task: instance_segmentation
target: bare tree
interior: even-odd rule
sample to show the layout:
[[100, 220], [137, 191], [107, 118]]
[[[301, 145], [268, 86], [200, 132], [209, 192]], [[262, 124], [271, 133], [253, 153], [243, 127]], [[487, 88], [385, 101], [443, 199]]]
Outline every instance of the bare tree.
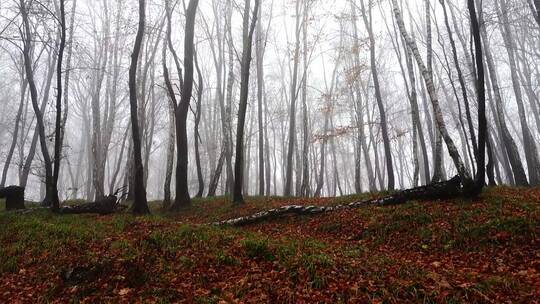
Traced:
[[23, 113], [28, 82], [24, 76], [24, 72], [21, 72], [21, 81], [20, 79], [21, 87], [21, 93], [20, 102], [15, 119], [14, 128], [12, 139], [4, 165], [4, 167], [2, 171], [2, 175], [0, 183], [0, 188], [4, 187], [7, 179], [8, 172], [11, 162], [17, 143], [22, 116]]
[[[474, 39], [477, 76], [477, 81], [476, 86], [478, 94], [478, 138], [477, 165], [476, 186], [473, 193], [478, 195], [481, 191], [485, 183], [485, 174], [486, 170], [485, 165], [485, 155], [487, 132], [487, 126], [485, 106], [485, 86], [484, 71], [483, 56], [479, 22], [478, 21], [474, 0], [467, 0], [468, 7], [471, 23], [472, 34]], [[480, 14], [482, 14], [482, 9], [480, 6]]]
[[529, 180], [531, 185], [536, 185], [540, 184], [540, 163], [538, 158], [538, 154], [534, 139], [530, 131], [527, 121], [521, 88], [516, 61], [515, 51], [516, 47], [515, 42], [509, 23], [507, 1], [505, 0], [496, 0], [495, 3], [500, 21], [500, 29], [508, 56], [513, 90], [515, 95], [518, 108], [519, 119], [523, 138], [525, 157], [527, 163], [527, 167], [529, 175]]
[[175, 111], [177, 155], [176, 180], [176, 195], [175, 200], [170, 209], [173, 211], [177, 211], [190, 205], [191, 201], [189, 193], [188, 180], [188, 144], [186, 124], [193, 87], [193, 74], [194, 70], [193, 66], [194, 48], [194, 31], [196, 12], [197, 12], [198, 0], [190, 0], [189, 4], [186, 11], [186, 22], [184, 42], [184, 69], [183, 86], [181, 90], [181, 98], [179, 104], [175, 106]]
[[60, 43], [58, 51], [57, 70], [56, 68], [57, 78], [57, 90], [56, 107], [55, 130], [54, 157], [54, 162], [52, 188], [52, 206], [53, 210], [57, 210], [59, 207], [58, 184], [62, 154], [62, 140], [63, 136], [62, 121], [62, 66], [64, 53], [66, 42], [66, 24], [65, 13], [64, 0], [59, 0], [59, 9], [60, 17], [59, 15], [60, 27]]
[[[250, 4], [251, 0], [245, 0], [243, 23], [243, 43], [241, 69], [241, 82], [239, 106], [236, 142], [235, 169], [235, 174], [233, 198], [233, 202], [237, 204], [241, 204], [244, 202], [242, 185], [243, 187], [244, 161], [244, 129], [248, 95], [250, 70], [251, 57], [253, 34], [255, 29], [260, 1], [261, 0], [254, 0], [255, 4], [254, 5], [253, 14], [250, 13]], [[251, 25], [250, 22], [250, 15], [252, 15], [251, 20]]]
[[39, 138], [44, 164], [45, 178], [45, 196], [42, 202], [43, 205], [48, 206], [57, 206], [58, 202], [58, 195], [57, 190], [54, 184], [53, 169], [53, 164], [47, 146], [47, 140], [45, 132], [45, 126], [42, 112], [38, 103], [38, 93], [34, 78], [33, 60], [31, 56], [32, 48], [32, 43], [33, 37], [31, 31], [28, 13], [27, 3], [23, 0], [19, 0], [20, 12], [23, 22], [24, 29], [23, 54], [25, 71], [30, 91], [30, 95], [35, 116], [36, 116], [36, 127]]
[[377, 68], [375, 49], [375, 39], [372, 28], [372, 24], [373, 20], [371, 11], [372, 1], [370, 0], [368, 4], [368, 10], [365, 9], [364, 0], [360, 0], [364, 24], [368, 33], [370, 45], [370, 61], [371, 69], [376, 100], [379, 112], [380, 120], [385, 156], [387, 173], [388, 177], [388, 182], [387, 186], [388, 190], [394, 190], [394, 173], [391, 150], [390, 147], [389, 133], [387, 123], [385, 107], [382, 98], [379, 81], [379, 76]]
[[434, 85], [432, 76], [422, 60], [415, 41], [408, 35], [396, 0], [392, 0], [392, 2], [394, 13], [398, 27], [407, 45], [410, 49], [419, 67], [424, 79], [429, 95], [434, 111], [435, 119], [437, 123], [438, 129], [445, 142], [450, 155], [458, 172], [464, 183], [470, 182], [471, 179], [470, 174], [464, 165], [454, 143], [447, 130], [437, 96]]
[[289, 122], [288, 142], [286, 164], [286, 169], [284, 192], [284, 196], [289, 196], [292, 194], [293, 176], [293, 156], [295, 147], [296, 135], [296, 103], [299, 91], [297, 87], [298, 79], [298, 74], [300, 58], [300, 50], [301, 20], [302, 15], [300, 11], [300, 0], [296, 0], [295, 7], [295, 28], [294, 26], [295, 39], [293, 55], [292, 59], [293, 63], [292, 76], [290, 90], [290, 99]]
[[139, 0], [139, 17], [137, 33], [131, 57], [131, 61], [129, 69], [129, 84], [130, 106], [130, 113], [132, 129], [133, 148], [134, 184], [134, 200], [132, 208], [133, 213], [138, 214], [146, 214], [150, 212], [148, 206], [146, 195], [146, 191], [144, 183], [144, 172], [141, 151], [141, 137], [139, 129], [138, 113], [137, 90], [136, 86], [137, 82], [137, 66], [145, 27], [146, 15], [146, 4], [145, 0]]
[[197, 53], [195, 51], [194, 56], [194, 61], [198, 77], [197, 86], [197, 99], [195, 115], [194, 138], [195, 158], [196, 162], [196, 166], [198, 185], [198, 189], [196, 197], [202, 197], [204, 190], [204, 180], [201, 165], [199, 143], [200, 141], [199, 126], [201, 118], [201, 113], [202, 99], [204, 87], [204, 83], [202, 73], [198, 61], [197, 57]]

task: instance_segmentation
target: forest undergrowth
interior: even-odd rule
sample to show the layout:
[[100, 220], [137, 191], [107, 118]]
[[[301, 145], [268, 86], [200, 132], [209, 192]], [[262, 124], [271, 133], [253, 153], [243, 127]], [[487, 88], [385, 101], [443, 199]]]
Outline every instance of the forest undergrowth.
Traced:
[[58, 215], [43, 209], [26, 213], [0, 212], [0, 303], [70, 302], [223, 303], [384, 303], [408, 302], [429, 303], [531, 303], [540, 299], [540, 188], [521, 188], [497, 187], [486, 189], [480, 197], [472, 201], [460, 199], [432, 202], [412, 202], [397, 206], [348, 209], [312, 216], [284, 218], [238, 228], [213, 226], [209, 223], [289, 204], [331, 205], [365, 199], [367, 195], [336, 198], [308, 198], [250, 197], [244, 206], [233, 206], [226, 197], [195, 199], [191, 208], [175, 215], [159, 212], [160, 202], [151, 202], [152, 215], [137, 217], [127, 213], [103, 216], [93, 215]]

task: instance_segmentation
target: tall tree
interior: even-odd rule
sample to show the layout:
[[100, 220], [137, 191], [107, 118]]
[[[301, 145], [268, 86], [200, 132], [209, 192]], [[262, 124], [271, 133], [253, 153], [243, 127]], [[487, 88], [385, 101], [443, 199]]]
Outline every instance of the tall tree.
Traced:
[[531, 185], [540, 185], [540, 162], [538, 157], [538, 153], [534, 139], [528, 125], [526, 111], [524, 105], [520, 82], [518, 74], [519, 67], [517, 66], [515, 53], [516, 47], [515, 41], [512, 30], [510, 26], [508, 14], [507, 0], [496, 0], [495, 4], [500, 22], [499, 25], [505, 46], [508, 55], [512, 85], [514, 92], [518, 109], [519, 119], [520, 124], [523, 137], [523, 142], [526, 162], [529, 175], [529, 181]]
[[[241, 204], [244, 202], [242, 185], [243, 187], [244, 157], [244, 146], [243, 142], [244, 138], [244, 129], [248, 95], [251, 57], [253, 34], [255, 29], [260, 1], [261, 0], [255, 0], [254, 9], [252, 14], [250, 14], [250, 4], [251, 0], [245, 0], [243, 23], [243, 42], [241, 68], [241, 81], [237, 128], [236, 141], [236, 150], [234, 174], [235, 172], [233, 199], [233, 203]], [[250, 15], [252, 15], [251, 24], [249, 23]]]
[[[456, 46], [452, 31], [450, 26], [449, 19], [446, 7], [444, 0], [439, 0], [443, 9], [444, 16], [444, 20], [448, 35], [448, 37], [451, 47], [453, 58], [454, 63], [461, 89], [462, 96], [466, 109], [466, 115], [474, 153], [478, 156], [478, 146], [476, 141], [476, 137], [473, 124], [472, 119], [470, 112], [469, 101], [467, 89], [459, 60]], [[481, 44], [480, 46], [480, 52], [481, 50]], [[484, 90], [484, 96], [485, 94], [485, 88]], [[483, 65], [482, 70], [483, 72]]]
[[299, 194], [306, 197], [310, 195], [310, 182], [309, 159], [309, 117], [307, 99], [307, 84], [309, 63], [308, 62], [308, 42], [307, 38], [308, 26], [308, 14], [309, 2], [304, 0], [304, 2], [302, 29], [303, 59], [303, 74], [301, 87], [302, 101], [302, 129], [303, 140], [301, 157], [302, 161], [301, 178], [301, 182]]
[[[168, 111], [169, 124], [166, 160], [165, 176], [164, 183], [164, 192], [163, 209], [169, 209], [171, 202], [171, 183], [174, 159], [175, 143], [175, 114], [176, 98], [170, 78], [167, 63], [167, 43], [168, 38], [165, 38], [163, 42], [162, 53], [162, 61], [163, 73], [168, 99], [167, 107]], [[167, 37], [169, 37], [171, 28], [168, 25], [167, 30]], [[168, 0], [166, 0], [166, 7], [168, 3]]]
[[259, 20], [256, 27], [256, 58], [257, 80], [257, 112], [258, 134], [258, 178], [259, 188], [258, 192], [262, 197], [265, 193], [265, 186], [264, 141], [264, 135], [263, 107], [264, 89], [264, 69], [263, 67], [264, 63], [265, 41], [264, 42], [265, 36], [262, 29], [261, 20], [262, 9], [260, 7], [257, 13]]
[[193, 63], [194, 53], [194, 34], [195, 20], [198, 4], [198, 0], [190, 0], [186, 12], [186, 21], [184, 43], [184, 67], [183, 84], [180, 101], [175, 109], [176, 129], [177, 151], [176, 184], [176, 195], [175, 200], [171, 207], [171, 211], [177, 211], [190, 205], [191, 201], [189, 193], [188, 176], [188, 149], [187, 126], [187, 117], [193, 89], [193, 81], [194, 67]]
[[53, 210], [57, 210], [59, 207], [58, 184], [62, 154], [62, 140], [63, 136], [62, 123], [62, 66], [65, 46], [66, 44], [66, 24], [64, 0], [59, 0], [59, 9], [60, 43], [58, 52], [57, 69], [56, 71], [57, 75], [57, 89], [56, 106], [55, 129], [54, 158], [54, 163], [52, 187], [52, 206]]
[[11, 162], [17, 143], [21, 121], [25, 103], [26, 98], [26, 94], [28, 83], [24, 76], [24, 72], [21, 70], [21, 81], [20, 79], [21, 87], [20, 85], [21, 94], [19, 107], [16, 114], [15, 123], [12, 140], [8, 153], [5, 160], [1, 178], [0, 183], [0, 188], [5, 186], [9, 169]]
[[379, 112], [380, 122], [384, 148], [388, 181], [387, 187], [389, 191], [394, 189], [394, 171], [391, 152], [389, 134], [385, 106], [383, 102], [381, 92], [379, 80], [379, 76], [377, 67], [375, 47], [375, 39], [373, 31], [372, 4], [372, 0], [369, 0], [367, 11], [364, 4], [364, 0], [360, 0], [364, 24], [367, 30], [369, 38], [370, 60], [371, 69], [376, 100]]
[[148, 207], [145, 187], [144, 182], [144, 172], [142, 160], [141, 143], [141, 137], [139, 129], [137, 92], [137, 66], [145, 28], [146, 14], [146, 0], [139, 0], [139, 6], [138, 11], [139, 13], [138, 28], [133, 49], [131, 56], [131, 61], [129, 69], [129, 86], [130, 108], [130, 113], [132, 129], [133, 149], [133, 158], [134, 174], [133, 178], [134, 188], [134, 201], [132, 207], [132, 212], [135, 214], [146, 214], [150, 212]]
[[58, 199], [58, 192], [54, 193], [56, 188], [54, 185], [53, 174], [53, 165], [47, 145], [47, 140], [45, 132], [45, 127], [43, 115], [38, 103], [38, 93], [34, 77], [34, 71], [32, 55], [33, 36], [31, 30], [28, 12], [29, 8], [24, 0], [19, 0], [20, 12], [23, 22], [24, 31], [23, 50], [24, 66], [30, 92], [30, 96], [34, 113], [36, 117], [36, 127], [39, 139], [44, 164], [45, 178], [45, 196], [42, 202], [43, 205], [48, 206], [55, 204]]
[[[527, 177], [525, 173], [517, 145], [508, 128], [506, 119], [504, 113], [504, 106], [495, 63], [490, 47], [487, 31], [484, 27], [480, 27], [484, 53], [486, 57], [487, 66], [489, 73], [489, 78], [488, 78], [493, 94], [495, 106], [494, 112], [496, 124], [499, 129], [502, 145], [504, 148], [503, 155], [507, 155], [512, 171], [512, 176], [509, 177], [510, 181], [515, 181], [516, 184], [520, 186], [527, 186], [528, 184]], [[483, 15], [481, 13], [479, 23], [482, 24]]]
[[293, 186], [293, 159], [295, 147], [296, 135], [296, 103], [299, 91], [297, 88], [300, 57], [300, 46], [301, 24], [302, 16], [300, 12], [300, 0], [296, 0], [295, 7], [295, 25], [294, 29], [295, 33], [295, 39], [293, 55], [293, 66], [290, 90], [290, 100], [289, 121], [288, 144], [287, 149], [286, 168], [284, 192], [284, 196], [290, 196], [293, 192], [292, 188]]
[[446, 126], [440, 106], [438, 97], [435, 88], [432, 75], [426, 67], [421, 57], [416, 43], [409, 35], [406, 30], [401, 13], [396, 0], [392, 0], [392, 4], [395, 17], [399, 29], [407, 45], [410, 49], [420, 69], [434, 110], [434, 114], [438, 129], [446, 144], [449, 153], [460, 176], [464, 184], [465, 183], [470, 183], [471, 179], [470, 174], [464, 165], [454, 142], [450, 136]]
[[[362, 79], [360, 73], [362, 66], [360, 60], [360, 41], [358, 33], [358, 28], [356, 20], [356, 6], [352, 0], [351, 1], [351, 8], [354, 18], [352, 19], [354, 44], [353, 45], [354, 60], [353, 71], [356, 76], [354, 79], [354, 90], [356, 94], [356, 100], [355, 104], [358, 133], [359, 148], [363, 151], [364, 160], [365, 162], [368, 181], [369, 191], [375, 191], [376, 187], [370, 155], [366, 141], [366, 138], [364, 130], [364, 117], [363, 110], [365, 106], [363, 105], [361, 83]], [[356, 165], [357, 167], [361, 166], [359, 161]], [[359, 156], [357, 160], [361, 160]], [[361, 182], [358, 179], [357, 183]]]
[[[477, 75], [476, 83], [476, 87], [478, 94], [477, 98], [478, 102], [478, 148], [476, 157], [477, 161], [477, 166], [476, 185], [474, 193], [479, 194], [485, 183], [485, 175], [486, 171], [485, 164], [485, 156], [487, 132], [487, 125], [485, 109], [485, 84], [484, 71], [483, 56], [479, 22], [478, 21], [475, 5], [475, 0], [468, 0], [468, 8], [470, 17], [471, 27], [475, 48], [475, 55]], [[482, 14], [482, 8], [480, 7], [480, 14]]]
[[195, 116], [194, 137], [195, 158], [196, 162], [196, 166], [198, 185], [198, 190], [195, 197], [202, 197], [204, 190], [204, 180], [202, 172], [200, 156], [200, 151], [199, 147], [200, 137], [199, 126], [201, 119], [201, 115], [202, 99], [204, 87], [203, 77], [198, 61], [197, 57], [197, 53], [195, 51], [194, 56], [194, 60], [198, 78], [197, 85], [197, 95]]

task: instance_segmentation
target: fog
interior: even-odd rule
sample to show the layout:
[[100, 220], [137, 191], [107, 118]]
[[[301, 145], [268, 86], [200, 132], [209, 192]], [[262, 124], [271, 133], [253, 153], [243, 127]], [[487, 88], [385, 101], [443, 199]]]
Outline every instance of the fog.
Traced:
[[[425, 75], [431, 76], [448, 134], [453, 141], [467, 172], [473, 177], [477, 172], [478, 104], [477, 69], [467, 1], [444, 0], [448, 24], [440, 1], [380, 1], [372, 0], [328, 1], [306, 0], [261, 0], [253, 36], [244, 133], [242, 194], [248, 195], [332, 196], [388, 189], [391, 175], [395, 181], [393, 188], [407, 188], [447, 179], [459, 173], [449, 151], [447, 138], [441, 138]], [[133, 191], [133, 145], [128, 74], [138, 23], [139, 1], [113, 1], [65, 0], [66, 42], [62, 68], [62, 141], [58, 185], [59, 200], [76, 199], [91, 200], [125, 186]], [[540, 23], [537, 3], [529, 0], [476, 1], [482, 36], [486, 99], [488, 179], [495, 184], [523, 185], [523, 173], [527, 184], [538, 185], [540, 178], [538, 147], [540, 131], [539, 98]], [[5, 0], [0, 3], [0, 163], [3, 185], [22, 185], [29, 200], [42, 201], [46, 193], [45, 164], [25, 67], [24, 46], [28, 46], [40, 110], [43, 116], [46, 147], [54, 157], [57, 87], [57, 64], [60, 42], [60, 0]], [[232, 194], [236, 154], [238, 116], [242, 83], [241, 67], [245, 46], [243, 1], [201, 0], [196, 11], [193, 43], [197, 61], [186, 123], [188, 160], [187, 175], [189, 195], [207, 195], [211, 182], [216, 181], [215, 195]], [[177, 157], [174, 116], [162, 66], [166, 64], [172, 88], [179, 105], [186, 82], [185, 48], [187, 2], [170, 0], [170, 46], [167, 42], [166, 0], [146, 2], [146, 21], [137, 70], [136, 89], [144, 184], [148, 200], [161, 200], [170, 174], [172, 197], [176, 194]], [[397, 23], [396, 8], [425, 66], [430, 70], [426, 75]], [[28, 12], [29, 38], [21, 14], [22, 3]], [[417, 121], [413, 112], [412, 91], [416, 92]], [[370, 43], [368, 25], [372, 28], [373, 50]], [[430, 6], [427, 20], [426, 3]]]

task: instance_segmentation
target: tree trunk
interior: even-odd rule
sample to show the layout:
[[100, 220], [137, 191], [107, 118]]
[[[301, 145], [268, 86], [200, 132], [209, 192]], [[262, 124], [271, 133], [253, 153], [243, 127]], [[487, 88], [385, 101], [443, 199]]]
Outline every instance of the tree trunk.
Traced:
[[304, 13], [303, 11], [304, 18], [302, 27], [303, 33], [302, 37], [303, 39], [303, 74], [301, 88], [302, 100], [302, 133], [303, 137], [302, 144], [302, 151], [301, 155], [302, 163], [301, 169], [302, 171], [301, 175], [300, 196], [308, 197], [310, 194], [310, 183], [309, 160], [309, 118], [307, 100], [307, 92], [308, 64], [307, 51], [308, 47], [307, 40], [307, 15], [308, 5], [306, 0], [304, 3]]
[[25, 72], [30, 90], [30, 95], [34, 112], [36, 116], [36, 127], [38, 131], [45, 172], [45, 197], [42, 202], [42, 205], [46, 206], [50, 206], [57, 200], [58, 194], [55, 190], [53, 176], [53, 165], [47, 146], [47, 138], [46, 138], [44, 121], [42, 112], [40, 110], [38, 102], [38, 94], [34, 78], [33, 61], [31, 57], [31, 51], [32, 37], [26, 4], [24, 0], [20, 0], [20, 10], [23, 22], [25, 36], [24, 39], [23, 55], [24, 59]]
[[17, 143], [19, 128], [21, 121], [22, 114], [24, 107], [27, 86], [28, 84], [27, 80], [22, 75], [21, 84], [22, 82], [21, 89], [21, 97], [19, 107], [16, 115], [12, 141], [5, 161], [1, 179], [0, 184], [0, 188], [5, 186], [7, 176], [15, 148]]
[[133, 214], [145, 214], [149, 213], [146, 195], [146, 190], [144, 184], [144, 171], [142, 162], [141, 147], [141, 136], [139, 131], [137, 92], [136, 82], [137, 74], [137, 66], [143, 37], [146, 17], [145, 9], [146, 5], [145, 0], [139, 0], [139, 15], [138, 28], [132, 54], [131, 55], [131, 61], [129, 69], [129, 85], [131, 124], [132, 126], [133, 150], [134, 158], [133, 157], [134, 175], [134, 201], [132, 207]]
[[234, 82], [234, 56], [235, 51], [233, 43], [232, 30], [232, 9], [231, 0], [227, 0], [227, 30], [228, 40], [227, 38], [229, 52], [228, 57], [228, 65], [229, 67], [226, 90], [226, 104], [222, 111], [222, 119], [224, 119], [225, 128], [223, 129], [224, 135], [223, 139], [226, 149], [226, 181], [225, 194], [229, 194], [233, 192], [234, 184], [234, 176], [232, 160], [233, 153], [232, 122], [232, 93]]
[[198, 0], [190, 0], [186, 13], [186, 21], [184, 43], [184, 82], [181, 94], [180, 102], [175, 110], [176, 126], [177, 154], [176, 181], [176, 195], [175, 200], [170, 210], [177, 211], [191, 205], [191, 201], [189, 193], [188, 178], [188, 145], [186, 124], [193, 87], [193, 77], [194, 67], [193, 63], [194, 51], [194, 26], [198, 3]]
[[[439, 0], [442, 6], [444, 15], [444, 20], [448, 35], [448, 38], [450, 43], [453, 56], [454, 63], [461, 89], [462, 97], [465, 105], [466, 115], [474, 153], [476, 158], [478, 154], [478, 148], [471, 115], [470, 111], [468, 95], [466, 87], [465, 82], [461, 68], [458, 57], [457, 50], [450, 25], [445, 3], [444, 0]], [[459, 99], [457, 102], [459, 103]]]
[[53, 176], [51, 194], [51, 204], [53, 210], [57, 210], [60, 204], [58, 194], [58, 184], [62, 154], [62, 139], [63, 137], [62, 120], [62, 65], [64, 52], [66, 41], [66, 28], [65, 13], [64, 0], [59, 0], [60, 12], [60, 43], [58, 52], [57, 69], [56, 71], [57, 75], [57, 90], [56, 107], [55, 130], [54, 155], [54, 161]]
[[248, 95], [251, 55], [253, 35], [257, 19], [257, 14], [261, 0], [255, 0], [254, 11], [251, 20], [251, 24], [249, 23], [250, 9], [250, 0], [245, 0], [243, 26], [243, 43], [241, 69], [241, 82], [237, 130], [236, 139], [236, 153], [235, 158], [233, 202], [237, 204], [241, 204], [244, 202], [242, 185], [243, 187], [244, 155], [244, 146], [243, 142], [244, 138], [244, 129]]
[[[38, 140], [40, 136], [38, 125], [36, 123], [36, 127], [33, 134], [32, 140], [23, 165], [19, 184], [22, 187], [26, 187], [29, 175], [31, 170], [31, 166], [34, 158], [37, 146]], [[42, 99], [39, 109], [40, 113], [44, 113], [48, 103], [49, 99], [49, 94], [53, 76], [54, 76], [54, 69], [56, 62], [57, 57], [52, 55], [52, 53], [48, 55], [50, 58], [46, 77], [43, 84], [43, 92], [41, 97]], [[31, 91], [30, 89], [30, 98], [32, 98]], [[32, 103], [33, 106], [33, 100]]]
[[379, 112], [380, 120], [385, 156], [388, 179], [387, 190], [393, 190], [395, 185], [392, 157], [385, 109], [381, 94], [376, 60], [375, 47], [375, 40], [372, 28], [372, 15], [371, 13], [372, 1], [370, 0], [368, 5], [368, 9], [367, 13], [364, 4], [364, 0], [360, 0], [363, 18], [369, 36], [370, 46], [370, 61], [372, 74], [376, 100]]
[[204, 190], [204, 182], [201, 165], [199, 146], [200, 137], [199, 130], [199, 126], [201, 118], [201, 112], [202, 98], [204, 87], [202, 73], [199, 66], [197, 58], [197, 52], [194, 55], [195, 68], [196, 67], [198, 77], [197, 100], [195, 116], [194, 137], [195, 157], [196, 163], [196, 167], [198, 183], [198, 189], [196, 197], [202, 197]]
[[464, 165], [453, 141], [448, 132], [439, 103], [433, 81], [433, 78], [425, 66], [423, 62], [415, 42], [407, 33], [396, 0], [392, 0], [392, 3], [397, 23], [401, 33], [403, 35], [404, 39], [411, 50], [416, 60], [424, 79], [431, 101], [434, 111], [435, 118], [439, 131], [445, 142], [449, 153], [460, 176], [464, 183], [466, 184], [470, 183], [471, 179], [470, 174]]
[[300, 6], [300, 0], [296, 0], [295, 8], [295, 43], [293, 55], [293, 61], [292, 82], [290, 88], [290, 99], [289, 122], [288, 142], [285, 174], [284, 196], [288, 196], [292, 195], [293, 175], [293, 159], [296, 135], [296, 102], [298, 95], [297, 83], [298, 79], [298, 74], [300, 55], [300, 38], [301, 32], [300, 23], [301, 19]]
[[372, 165], [365, 137], [364, 128], [363, 110], [364, 106], [362, 101], [361, 78], [359, 71], [362, 68], [359, 55], [360, 42], [358, 34], [358, 27], [356, 21], [356, 5], [351, 1], [351, 8], [354, 18], [352, 19], [354, 44], [353, 46], [354, 52], [354, 71], [358, 74], [354, 82], [354, 90], [356, 93], [356, 98], [357, 100], [355, 105], [356, 109], [356, 114], [358, 133], [358, 139], [360, 143], [360, 148], [363, 152], [364, 159], [366, 167], [369, 189], [369, 191], [375, 191], [376, 188]]
[[506, 124], [506, 119], [504, 116], [504, 107], [502, 97], [498, 80], [496, 68], [493, 56], [490, 50], [488, 36], [485, 27], [481, 27], [481, 34], [483, 42], [488, 70], [494, 97], [496, 109], [499, 131], [501, 135], [502, 142], [507, 154], [513, 173], [513, 178], [518, 186], [527, 186], [528, 182], [518, 150], [518, 148]]
[[512, 83], [515, 95], [523, 137], [525, 156], [531, 185], [536, 185], [540, 184], [540, 162], [539, 162], [537, 149], [534, 140], [527, 123], [525, 110], [517, 69], [514, 50], [516, 48], [510, 27], [508, 17], [508, 12], [506, 4], [506, 0], [497, 0], [495, 2], [500, 22], [500, 28], [508, 55]]
[[[485, 156], [487, 133], [487, 125], [485, 109], [485, 83], [484, 72], [483, 55], [479, 24], [475, 6], [475, 0], [468, 0], [468, 8], [471, 22], [472, 34], [474, 38], [475, 52], [477, 75], [477, 81], [476, 86], [478, 94], [478, 148], [476, 156], [477, 162], [476, 186], [473, 191], [472, 195], [478, 195], [481, 191], [485, 183], [485, 175], [486, 171], [485, 164]], [[482, 14], [482, 7], [480, 7], [480, 14]]]
[[[265, 155], [264, 150], [264, 143], [263, 108], [264, 82], [264, 72], [263, 65], [265, 44], [263, 44], [263, 39], [265, 39], [262, 29], [261, 22], [259, 21], [256, 27], [256, 51], [257, 95], [257, 112], [258, 134], [258, 192], [261, 197], [265, 194], [265, 168], [264, 159]], [[261, 19], [262, 10], [260, 7], [257, 13], [259, 17], [257, 18]]]
[[[127, 137], [128, 137], [129, 127], [125, 129], [125, 131], [123, 136], [119, 154], [116, 163], [115, 161], [115, 166], [114, 171], [112, 175], [110, 183], [109, 188], [113, 192], [116, 187], [118, 174], [119, 174], [124, 154], [125, 149], [125, 145]], [[121, 185], [124, 186], [126, 185]]]
[[412, 200], [426, 200], [447, 199], [461, 196], [461, 182], [459, 177], [456, 176], [447, 181], [409, 189], [396, 192], [396, 193], [380, 198], [372, 199], [333, 206], [317, 206], [311, 205], [307, 206], [297, 205], [290, 205], [268, 210], [262, 211], [249, 215], [222, 221], [212, 223], [213, 225], [220, 226], [226, 225], [235, 226], [242, 226], [292, 215], [300, 216], [305, 215], [313, 215], [340, 210], [373, 206], [388, 206], [402, 204]]

